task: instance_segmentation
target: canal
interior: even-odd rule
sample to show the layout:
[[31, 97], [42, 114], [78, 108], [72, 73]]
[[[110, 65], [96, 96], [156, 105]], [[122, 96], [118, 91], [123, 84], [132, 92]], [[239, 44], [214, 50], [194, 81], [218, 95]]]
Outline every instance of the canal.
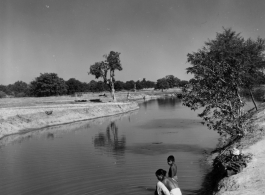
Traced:
[[140, 103], [140, 110], [120, 115], [75, 123], [43, 129], [21, 135], [15, 135], [4, 138], [0, 144], [0, 194], [11, 195], [38, 195], [73, 194], [82, 195], [86, 194], [101, 195], [134, 195], [153, 195], [156, 183], [155, 170], [162, 168], [168, 171], [169, 167], [166, 160], [169, 155], [174, 155], [178, 169], [179, 185], [184, 195], [195, 195], [200, 188], [205, 174], [210, 170], [203, 161], [204, 154], [214, 149], [218, 141], [218, 134], [208, 129], [201, 124], [201, 120], [197, 116], [198, 112], [192, 111], [188, 108], [183, 106], [180, 100], [175, 98], [161, 98]]

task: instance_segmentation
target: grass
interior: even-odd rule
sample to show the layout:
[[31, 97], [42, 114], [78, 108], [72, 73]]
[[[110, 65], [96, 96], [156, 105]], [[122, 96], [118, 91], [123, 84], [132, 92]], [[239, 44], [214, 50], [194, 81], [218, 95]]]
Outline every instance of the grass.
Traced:
[[[45, 105], [60, 104], [64, 104], [75, 103], [75, 100], [84, 100], [97, 99], [101, 99], [102, 102], [108, 102], [113, 101], [109, 92], [99, 92], [95, 93], [89, 92], [91, 93], [86, 93], [79, 97], [71, 96], [62, 96], [40, 97], [34, 97], [12, 98], [0, 98], [0, 108], [18, 107], [31, 106], [40, 106]], [[171, 89], [162, 91], [160, 90], [141, 90], [136, 92], [130, 91], [129, 91], [131, 99], [131, 100], [138, 99], [142, 99], [144, 94], [145, 95], [157, 95], [170, 94], [175, 93], [180, 91], [180, 89], [175, 88], [177, 89]], [[117, 92], [115, 93], [117, 100], [117, 101], [121, 102], [123, 101], [127, 101], [127, 96], [128, 92], [127, 91], [123, 91], [121, 92]], [[107, 97], [103, 96], [98, 96], [101, 95], [106, 93]]]

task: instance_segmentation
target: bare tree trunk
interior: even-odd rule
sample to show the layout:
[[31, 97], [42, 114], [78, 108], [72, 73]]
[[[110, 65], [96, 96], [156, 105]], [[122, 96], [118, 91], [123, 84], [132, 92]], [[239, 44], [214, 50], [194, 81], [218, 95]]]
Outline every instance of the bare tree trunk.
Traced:
[[257, 106], [252, 93], [251, 89], [249, 89], [249, 90], [253, 104], [254, 104], [256, 110], [258, 110]]
[[112, 83], [111, 88], [111, 95], [112, 97], [114, 102], [116, 102], [117, 101], [115, 95], [114, 83]]
[[114, 73], [113, 71], [110, 71], [110, 81], [111, 95], [114, 103], [115, 102], [117, 101], [115, 95], [115, 91], [113, 79]]

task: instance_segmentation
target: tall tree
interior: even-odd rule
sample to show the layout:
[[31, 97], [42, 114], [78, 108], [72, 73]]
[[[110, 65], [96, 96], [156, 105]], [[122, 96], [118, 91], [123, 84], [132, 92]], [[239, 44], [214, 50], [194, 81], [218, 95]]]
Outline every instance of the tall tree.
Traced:
[[30, 90], [32, 94], [32, 95], [40, 97], [44, 96], [48, 96], [61, 95], [66, 94], [67, 90], [67, 86], [65, 82], [61, 77], [60, 79], [56, 73], [46, 73], [42, 74], [41, 72], [40, 76], [35, 78], [30, 84]]
[[[191, 62], [192, 67], [187, 68], [187, 72], [194, 75], [194, 79], [187, 85], [183, 89], [184, 94], [183, 99], [183, 104], [194, 110], [203, 107], [203, 112], [199, 116], [203, 118], [209, 128], [212, 128], [222, 134], [228, 134], [232, 135], [237, 132], [245, 133], [245, 127], [244, 114], [242, 111], [242, 107], [244, 106], [244, 102], [239, 93], [240, 88], [246, 86], [252, 87], [257, 73], [261, 74], [260, 65], [264, 60], [263, 51], [264, 53], [264, 40], [258, 38], [257, 41], [253, 41], [249, 42], [250, 39], [246, 41], [240, 35], [230, 29], [224, 29], [223, 33], [217, 33], [216, 38], [206, 42], [204, 47], [193, 53], [188, 55], [188, 62]], [[253, 81], [251, 85], [247, 83]]]
[[94, 64], [90, 66], [90, 70], [89, 74], [90, 74], [94, 75], [96, 79], [102, 77], [105, 83], [108, 84], [109, 88], [110, 91], [114, 102], [116, 101], [114, 84], [115, 82], [115, 70], [119, 70], [120, 71], [122, 70], [122, 66], [120, 60], [120, 53], [118, 52], [111, 51], [110, 53], [103, 56], [104, 58], [105, 56], [105, 61], [97, 62]]

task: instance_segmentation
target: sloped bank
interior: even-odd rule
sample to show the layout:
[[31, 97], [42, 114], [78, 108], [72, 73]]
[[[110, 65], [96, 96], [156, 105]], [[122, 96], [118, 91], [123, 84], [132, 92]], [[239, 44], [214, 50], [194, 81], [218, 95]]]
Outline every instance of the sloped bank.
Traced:
[[[257, 111], [257, 112], [253, 114], [249, 120], [249, 128], [250, 132], [243, 138], [239, 141], [235, 143], [236, 147], [241, 150], [243, 155], [251, 155], [252, 159], [248, 162], [246, 167], [243, 170], [236, 174], [228, 177], [227, 176], [222, 179], [217, 183], [213, 182], [212, 172], [208, 174], [208, 178], [204, 181], [205, 187], [199, 195], [208, 195], [212, 194], [217, 195], [265, 195], [265, 108], [264, 106]], [[210, 186], [208, 185], [213, 183], [216, 185]], [[222, 174], [221, 172], [218, 174]]]
[[129, 112], [138, 109], [139, 105], [135, 102], [126, 102], [122, 103], [89, 103], [71, 104], [67, 104], [40, 106], [16, 107], [4, 108], [0, 108], [0, 139], [8, 135], [14, 134], [41, 128], [46, 127], [74, 122], [91, 119], [108, 116]]

